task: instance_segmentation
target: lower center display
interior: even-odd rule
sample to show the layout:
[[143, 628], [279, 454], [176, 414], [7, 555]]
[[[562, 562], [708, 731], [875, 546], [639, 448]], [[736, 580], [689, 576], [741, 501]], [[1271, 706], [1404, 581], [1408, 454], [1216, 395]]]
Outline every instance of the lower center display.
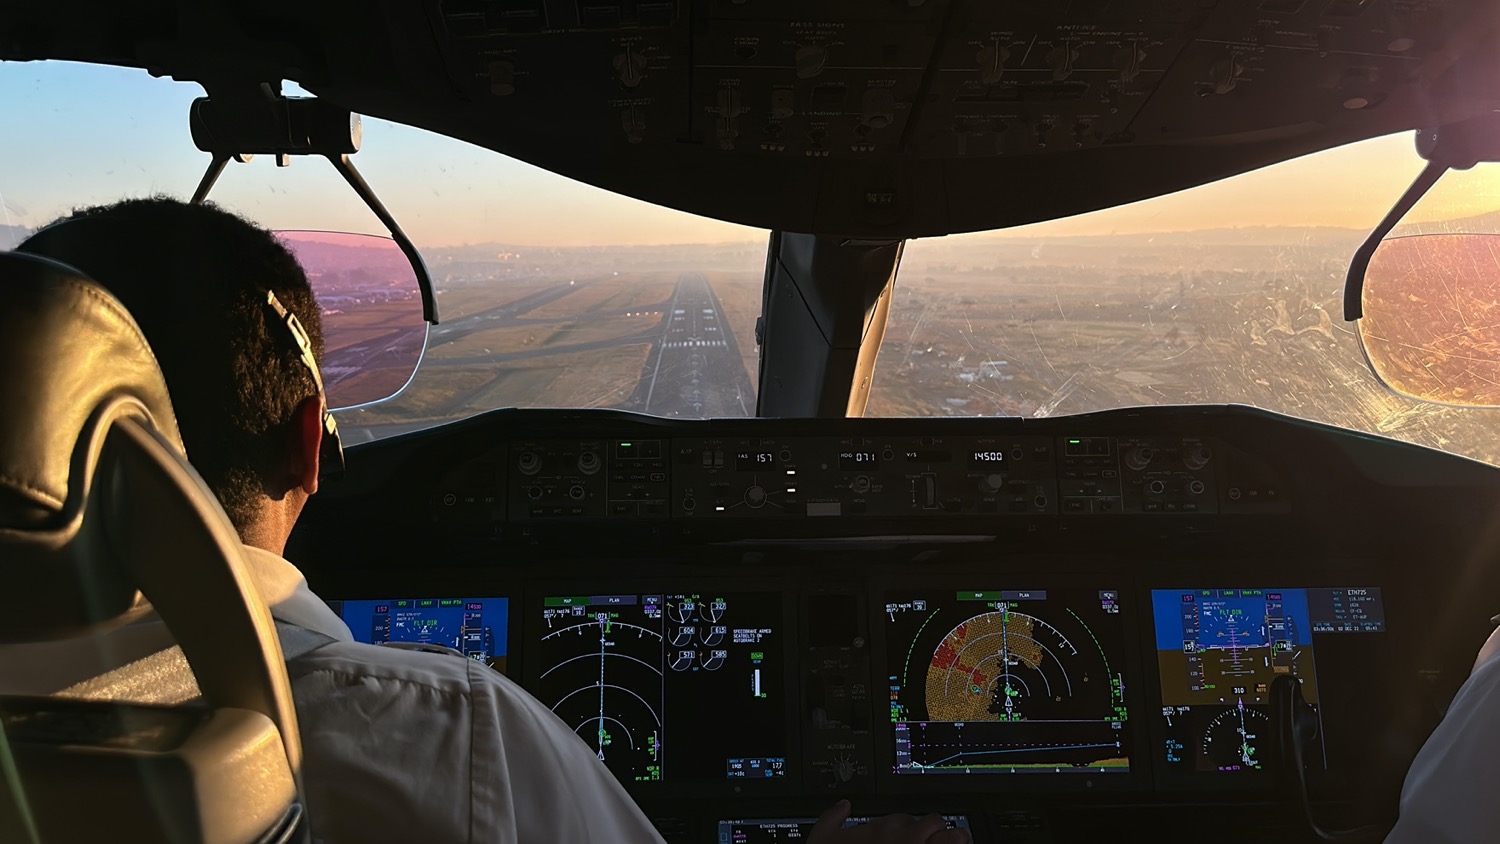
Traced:
[[1117, 590], [998, 590], [909, 592], [885, 596], [886, 646], [895, 773], [902, 774], [1124, 773], [1129, 770], [1124, 693], [1124, 636]]
[[779, 592], [732, 593], [703, 591], [545, 597], [535, 640], [527, 651], [537, 656], [532, 687], [539, 698], [573, 728], [622, 782], [680, 782], [783, 778], [786, 774], [786, 701], [782, 601]]

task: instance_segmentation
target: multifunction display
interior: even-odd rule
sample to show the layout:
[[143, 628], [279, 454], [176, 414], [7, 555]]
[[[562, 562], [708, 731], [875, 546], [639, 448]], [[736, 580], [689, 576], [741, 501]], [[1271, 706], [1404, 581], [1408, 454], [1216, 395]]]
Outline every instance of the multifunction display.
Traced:
[[506, 598], [400, 598], [399, 599], [330, 601], [329, 605], [348, 626], [356, 641], [372, 644], [411, 643], [438, 645], [453, 649], [468, 657], [485, 663], [502, 672], [506, 671], [508, 602]]
[[1314, 646], [1320, 637], [1385, 632], [1384, 610], [1379, 588], [1302, 589], [1254, 588], [1153, 590], [1152, 597], [1157, 656], [1166, 731], [1165, 762], [1170, 766], [1205, 772], [1245, 772], [1263, 770], [1265, 755], [1273, 741], [1269, 708], [1271, 684], [1284, 675], [1300, 682], [1304, 699], [1318, 707], [1321, 681]]
[[775, 592], [669, 591], [650, 593], [546, 596], [527, 655], [536, 694], [584, 740], [623, 783], [777, 780], [786, 776], [787, 721], [782, 600]]
[[1119, 591], [1108, 589], [989, 589], [907, 592], [886, 595], [884, 606], [894, 771], [898, 774], [1124, 773], [1129, 770], [1125, 692], [1125, 645]]

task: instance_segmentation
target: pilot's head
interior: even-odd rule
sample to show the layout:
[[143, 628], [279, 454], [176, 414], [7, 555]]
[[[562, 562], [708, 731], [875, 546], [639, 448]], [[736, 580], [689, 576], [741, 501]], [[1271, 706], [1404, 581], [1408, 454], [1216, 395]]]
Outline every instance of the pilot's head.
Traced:
[[81, 209], [37, 232], [17, 249], [54, 258], [82, 270], [117, 296], [139, 323], [164, 372], [191, 463], [209, 485], [246, 542], [279, 551], [306, 498], [316, 490], [321, 429], [321, 398], [311, 373], [267, 306], [268, 290], [303, 324], [317, 361], [323, 358], [321, 318], [304, 271], [273, 234], [221, 208], [156, 197]]

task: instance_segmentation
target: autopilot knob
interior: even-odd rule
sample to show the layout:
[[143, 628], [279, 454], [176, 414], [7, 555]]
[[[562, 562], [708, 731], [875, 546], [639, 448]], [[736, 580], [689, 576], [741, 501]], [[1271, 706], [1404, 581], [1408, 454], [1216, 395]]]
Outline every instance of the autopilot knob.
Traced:
[[1125, 458], [1127, 466], [1133, 470], [1140, 471], [1148, 467], [1155, 457], [1155, 449], [1148, 447], [1137, 447], [1126, 451]]
[[748, 488], [745, 493], [745, 502], [752, 508], [760, 508], [766, 503], [767, 497], [766, 491], [759, 484]]
[[1208, 444], [1196, 443], [1187, 446], [1183, 452], [1183, 464], [1190, 470], [1201, 470], [1209, 464], [1213, 456], [1212, 448]]
[[535, 451], [525, 451], [520, 454], [518, 458], [518, 468], [521, 473], [527, 475], [534, 475], [541, 469], [541, 458]]
[[983, 477], [980, 485], [981, 491], [988, 492], [997, 492], [1004, 488], [1006, 480], [1004, 474], [995, 473], [991, 473]]
[[601, 466], [601, 461], [597, 452], [587, 451], [580, 454], [577, 461], [578, 468], [582, 473], [590, 475], [597, 473]]

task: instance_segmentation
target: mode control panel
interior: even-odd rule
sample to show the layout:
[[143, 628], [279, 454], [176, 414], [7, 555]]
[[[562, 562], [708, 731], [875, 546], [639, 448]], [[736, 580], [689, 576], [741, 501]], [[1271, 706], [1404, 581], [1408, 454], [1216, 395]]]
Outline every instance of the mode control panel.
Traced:
[[1059, 487], [1063, 514], [1219, 513], [1214, 461], [1215, 446], [1204, 438], [1122, 437], [1065, 437], [1059, 441]]
[[645, 438], [615, 437], [516, 439], [445, 473], [431, 500], [439, 522], [460, 524], [524, 523], [555, 520], [641, 519], [688, 523], [742, 520], [882, 519], [1056, 517], [1142, 515], [1288, 514], [1292, 509], [1279, 474], [1262, 459], [1215, 438], [1186, 435], [1047, 436], [1043, 435], [851, 436], [721, 436], [675, 437], [659, 435]]
[[663, 439], [599, 439], [577, 440], [526, 440], [509, 445], [508, 512], [512, 521], [578, 518], [667, 518], [670, 485], [667, 452], [671, 442]]
[[703, 519], [869, 517], [1057, 513], [1056, 484], [1052, 439], [1045, 437], [853, 437], [849, 438], [710, 438], [674, 440], [673, 516]]

